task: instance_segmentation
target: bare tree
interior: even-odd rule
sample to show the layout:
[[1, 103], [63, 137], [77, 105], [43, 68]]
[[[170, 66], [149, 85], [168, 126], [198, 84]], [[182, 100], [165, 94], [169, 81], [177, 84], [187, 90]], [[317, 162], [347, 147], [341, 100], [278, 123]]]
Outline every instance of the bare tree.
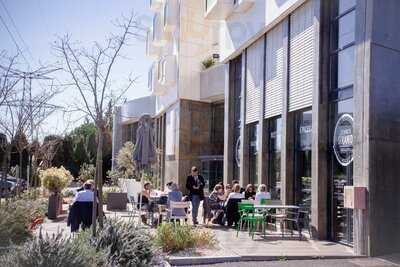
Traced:
[[11, 74], [13, 74], [13, 70], [15, 66], [17, 63], [18, 54], [10, 57], [3, 51], [4, 52], [0, 52], [0, 105], [1, 107], [4, 103], [10, 96], [15, 89], [15, 87], [20, 80], [20, 78], [19, 77], [15, 77]]
[[[133, 37], [140, 37], [142, 28], [138, 23], [133, 13], [128, 17], [124, 17], [115, 24], [120, 31], [119, 34], [111, 34], [107, 39], [104, 45], [95, 41], [90, 49], [78, 47], [76, 43], [72, 43], [69, 35], [67, 35], [59, 39], [55, 46], [56, 52], [62, 57], [64, 70], [68, 73], [76, 91], [79, 96], [75, 103], [72, 103], [72, 111], [78, 111], [91, 118], [97, 127], [97, 144], [95, 190], [95, 195], [99, 195], [99, 223], [101, 228], [103, 223], [102, 212], [103, 203], [102, 198], [103, 172], [102, 170], [103, 146], [104, 138], [108, 125], [107, 115], [111, 112], [114, 105], [120, 100], [127, 90], [133, 86], [136, 79], [129, 76], [126, 84], [121, 88], [115, 88], [111, 82], [111, 78], [114, 67], [117, 63], [119, 58], [123, 57], [122, 52], [123, 48], [129, 44], [129, 40]], [[96, 232], [96, 205], [93, 205], [93, 236]]]
[[[4, 101], [0, 108], [0, 129], [0, 133], [4, 134], [6, 138], [5, 151], [5, 155], [3, 161], [3, 178], [9, 168], [8, 164], [12, 147], [12, 140], [14, 142], [20, 155], [20, 166], [22, 166], [22, 152], [28, 147], [29, 143], [28, 141], [39, 127], [49, 115], [53, 113], [58, 107], [48, 103], [58, 92], [51, 87], [51, 88], [47, 90], [43, 89], [32, 96], [32, 91], [23, 86], [22, 89], [12, 91]], [[19, 77], [17, 70], [13, 70], [13, 77]], [[21, 170], [19, 178], [21, 178]]]

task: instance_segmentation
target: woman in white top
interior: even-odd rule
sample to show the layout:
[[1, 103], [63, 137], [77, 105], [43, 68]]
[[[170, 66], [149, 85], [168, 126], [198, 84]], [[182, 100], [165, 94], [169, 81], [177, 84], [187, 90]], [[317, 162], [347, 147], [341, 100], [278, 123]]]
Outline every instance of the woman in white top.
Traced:
[[227, 203], [229, 200], [230, 199], [244, 199], [244, 195], [241, 193], [240, 192], [241, 188], [239, 184], [235, 184], [233, 187], [232, 191], [228, 196], [228, 197], [226, 201]]
[[264, 184], [260, 184], [258, 188], [258, 192], [256, 193], [255, 200], [258, 203], [260, 203], [262, 199], [271, 199], [271, 194], [268, 192], [266, 192], [266, 185]]

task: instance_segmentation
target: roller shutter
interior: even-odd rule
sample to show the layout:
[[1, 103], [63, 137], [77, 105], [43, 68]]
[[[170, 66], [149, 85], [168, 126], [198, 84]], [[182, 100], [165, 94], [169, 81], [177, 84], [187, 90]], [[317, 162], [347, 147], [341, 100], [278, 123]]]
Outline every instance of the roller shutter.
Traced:
[[246, 64], [246, 124], [258, 121], [259, 120], [261, 104], [262, 94], [261, 94], [264, 84], [263, 79], [264, 81], [264, 38], [261, 38], [253, 44], [247, 49]]
[[297, 110], [312, 106], [313, 77], [314, 59], [314, 39], [313, 14], [312, 0], [308, 2], [293, 13], [292, 12], [290, 23], [290, 33], [289, 56], [290, 60], [289, 65], [289, 111]]
[[284, 21], [279, 24], [266, 35], [266, 72], [265, 93], [264, 114], [265, 118], [277, 116], [282, 114], [283, 102], [283, 95], [285, 84], [283, 78], [285, 64], [284, 63], [284, 39], [287, 35], [287, 21]]

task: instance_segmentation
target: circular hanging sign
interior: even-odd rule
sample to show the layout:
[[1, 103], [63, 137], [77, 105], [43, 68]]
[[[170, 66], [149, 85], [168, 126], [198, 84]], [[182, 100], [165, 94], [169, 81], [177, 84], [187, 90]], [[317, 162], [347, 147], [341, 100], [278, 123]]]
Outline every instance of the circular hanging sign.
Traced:
[[353, 160], [353, 117], [349, 114], [343, 114], [338, 120], [336, 124], [334, 132], [333, 145], [335, 156], [339, 163], [343, 166], [347, 166], [351, 164]]
[[241, 140], [240, 135], [237, 139], [235, 147], [236, 153], [235, 158], [237, 166], [238, 167], [240, 167], [240, 138]]

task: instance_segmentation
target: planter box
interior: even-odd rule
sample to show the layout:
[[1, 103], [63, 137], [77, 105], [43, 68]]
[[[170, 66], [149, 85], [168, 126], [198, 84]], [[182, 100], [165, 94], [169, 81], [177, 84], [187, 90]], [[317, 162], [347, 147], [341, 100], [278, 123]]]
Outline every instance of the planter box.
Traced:
[[53, 194], [49, 196], [48, 211], [48, 218], [54, 220], [61, 214], [62, 210], [62, 198], [60, 194]]
[[123, 193], [109, 192], [107, 195], [107, 210], [126, 210], [127, 208], [127, 193]]

